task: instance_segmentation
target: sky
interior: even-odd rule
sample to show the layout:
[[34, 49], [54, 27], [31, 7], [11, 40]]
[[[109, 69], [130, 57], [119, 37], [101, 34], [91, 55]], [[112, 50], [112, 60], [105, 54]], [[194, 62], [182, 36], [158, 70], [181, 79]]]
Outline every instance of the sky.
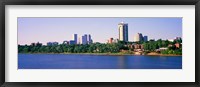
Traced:
[[34, 42], [39, 42], [45, 45], [48, 42], [53, 42], [55, 41], [61, 43], [66, 40], [68, 41], [73, 39], [72, 35], [74, 34], [78, 34], [78, 37], [83, 35], [86, 34], [90, 34], [93, 40], [93, 42], [97, 42], [106, 43], [109, 38], [111, 38], [118, 39], [119, 37], [118, 23], [123, 22], [128, 23], [128, 35], [129, 41], [134, 41], [134, 36], [138, 33], [142, 33], [143, 36], [148, 36], [148, 39], [156, 39], [154, 40], [161, 39], [165, 40], [168, 39], [173, 39], [176, 37], [182, 37], [182, 18], [177, 18], [175, 17], [171, 18], [167, 17], [163, 18], [158, 17], [150, 18], [128, 18], [130, 17], [122, 18], [109, 18], [111, 17], [105, 18], [106, 17], [100, 18], [77, 18], [79, 17], [73, 18], [47, 18], [43, 17], [39, 18], [32, 18], [20, 17], [17, 19], [18, 23], [18, 44], [23, 45], [28, 44], [28, 45]]

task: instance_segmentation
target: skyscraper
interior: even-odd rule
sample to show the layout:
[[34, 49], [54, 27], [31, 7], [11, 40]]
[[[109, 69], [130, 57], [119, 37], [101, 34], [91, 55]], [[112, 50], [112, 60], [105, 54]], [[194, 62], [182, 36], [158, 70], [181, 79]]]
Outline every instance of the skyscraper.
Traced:
[[79, 36], [78, 40], [78, 44], [82, 44], [82, 36]]
[[134, 41], [136, 42], [143, 41], [143, 37], [142, 33], [137, 33], [134, 37]]
[[143, 41], [143, 37], [142, 33], [139, 33], [139, 37], [140, 41]]
[[88, 44], [91, 44], [92, 43], [91, 36], [89, 33], [88, 38]]
[[148, 36], [144, 36], [143, 39], [144, 42], [148, 41]]
[[91, 35], [89, 34], [84, 34], [83, 36], [79, 37], [78, 44], [91, 44], [93, 42], [91, 38]]
[[82, 44], [87, 44], [87, 34], [86, 34], [82, 36]]
[[119, 34], [119, 40], [122, 41], [126, 41], [127, 43], [128, 39], [128, 24], [123, 22], [122, 22], [118, 24]]
[[79, 43], [78, 42], [77, 40], [78, 40], [77, 34], [73, 34], [74, 45], [75, 44]]

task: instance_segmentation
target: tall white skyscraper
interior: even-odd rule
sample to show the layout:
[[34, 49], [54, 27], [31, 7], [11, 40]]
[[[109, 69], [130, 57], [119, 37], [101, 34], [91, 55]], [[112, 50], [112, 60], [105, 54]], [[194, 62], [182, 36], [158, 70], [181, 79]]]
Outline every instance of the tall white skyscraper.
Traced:
[[134, 42], [138, 42], [140, 40], [139, 37], [139, 33], [137, 33], [134, 37]]
[[128, 24], [123, 22], [122, 22], [118, 24], [119, 34], [119, 40], [122, 41], [126, 41], [127, 43], [128, 39]]
[[78, 44], [82, 44], [82, 36], [79, 36], [78, 40]]

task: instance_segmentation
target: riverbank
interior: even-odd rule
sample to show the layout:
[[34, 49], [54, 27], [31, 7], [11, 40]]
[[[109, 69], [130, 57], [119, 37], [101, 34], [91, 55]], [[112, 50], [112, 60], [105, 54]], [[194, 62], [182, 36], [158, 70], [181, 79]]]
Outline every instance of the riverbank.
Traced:
[[149, 53], [148, 53], [145, 55], [152, 56], [183, 56], [181, 55], [169, 54], [161, 54], [153, 52]]
[[[73, 54], [77, 55], [75, 54], [80, 55], [108, 55], [113, 56], [117, 55], [118, 56], [129, 55], [142, 56], [137, 54], [123, 53], [24, 53], [25, 54]], [[143, 55], [150, 56], [183, 56], [181, 55], [167, 54], [162, 54], [151, 52], [153, 53], [148, 53]], [[23, 54], [23, 53], [22, 53], [22, 54]]]

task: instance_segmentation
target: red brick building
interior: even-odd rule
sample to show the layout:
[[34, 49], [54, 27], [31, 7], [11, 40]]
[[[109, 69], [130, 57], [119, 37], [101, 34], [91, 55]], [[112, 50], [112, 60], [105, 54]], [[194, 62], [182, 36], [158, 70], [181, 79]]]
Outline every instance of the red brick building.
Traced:
[[182, 45], [183, 44], [177, 43], [175, 45], [176, 48], [180, 48]]

